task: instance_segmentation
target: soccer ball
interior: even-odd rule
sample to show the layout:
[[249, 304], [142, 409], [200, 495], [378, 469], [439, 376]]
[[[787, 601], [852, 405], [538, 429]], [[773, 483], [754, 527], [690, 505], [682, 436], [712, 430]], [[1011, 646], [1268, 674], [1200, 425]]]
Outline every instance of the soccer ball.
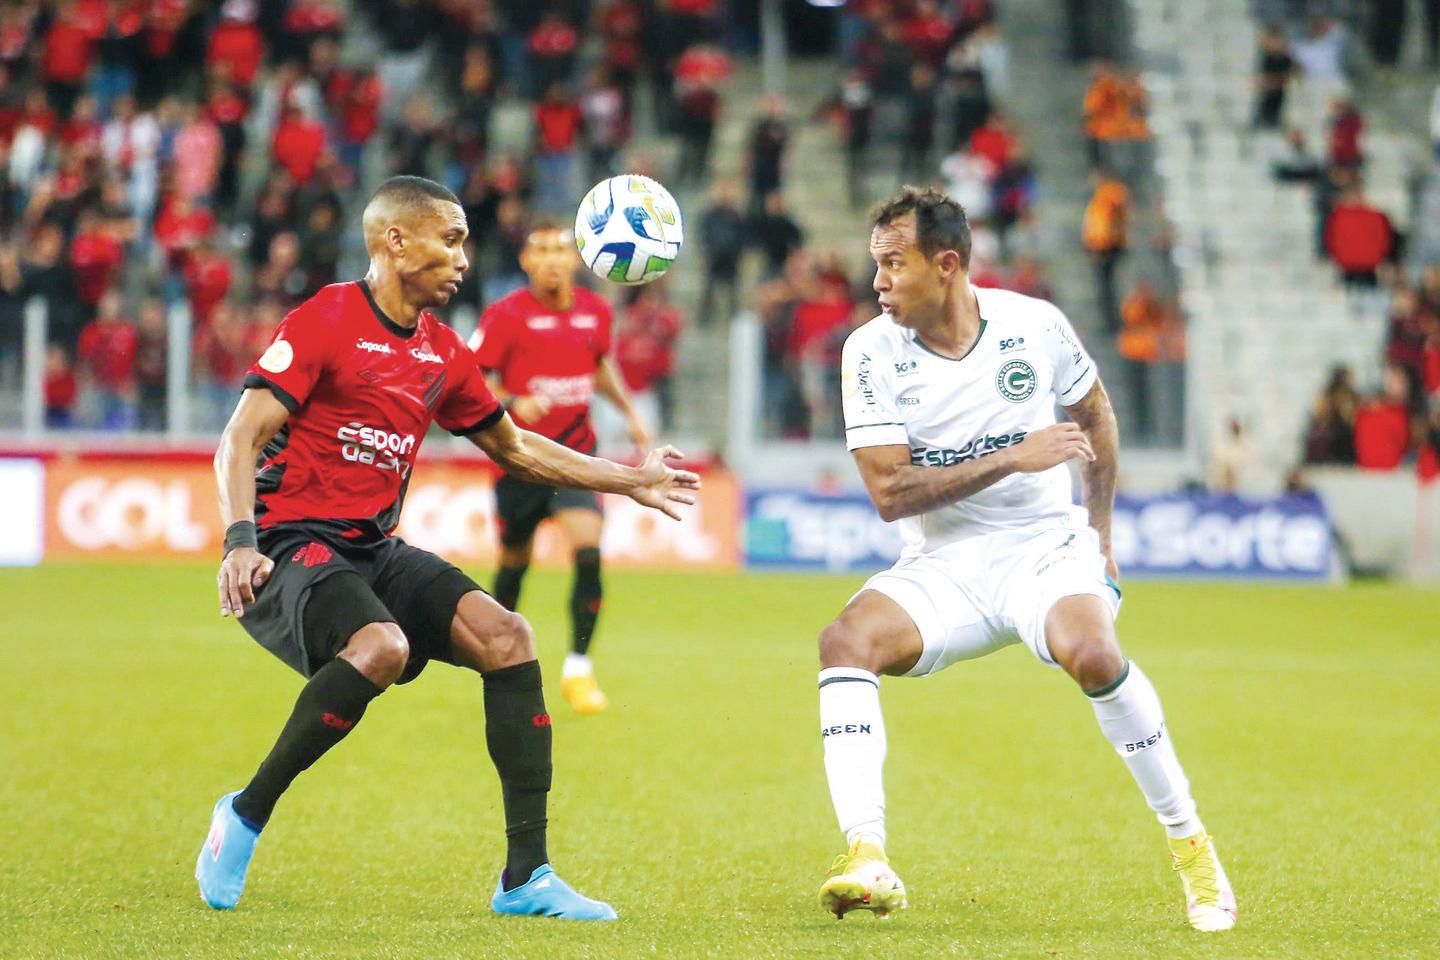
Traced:
[[595, 185], [584, 198], [577, 213], [575, 229], [576, 243], [584, 264], [600, 278], [624, 285], [638, 285], [650, 282], [664, 274], [678, 256], [683, 242], [683, 224], [679, 206], [664, 186], [647, 177], [627, 174], [609, 178]]

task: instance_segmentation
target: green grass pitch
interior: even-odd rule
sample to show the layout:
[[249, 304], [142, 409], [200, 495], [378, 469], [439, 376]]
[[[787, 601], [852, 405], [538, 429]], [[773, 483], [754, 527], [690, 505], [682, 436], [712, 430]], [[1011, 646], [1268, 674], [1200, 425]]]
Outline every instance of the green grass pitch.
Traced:
[[73, 566], [0, 571], [0, 772], [0, 958], [685, 957], [1387, 958], [1440, 956], [1440, 594], [1367, 584], [1344, 588], [1131, 584], [1120, 623], [1122, 640], [1161, 690], [1174, 738], [1240, 898], [1240, 926], [1210, 938], [1189, 931], [1158, 827], [1070, 682], [1017, 647], [923, 681], [888, 680], [882, 688], [891, 744], [887, 771], [892, 860], [910, 889], [911, 909], [884, 925], [861, 913], [838, 923], [817, 908], [817, 885], [840, 843], [825, 789], [816, 705], [814, 639], [860, 578], [612, 573], [596, 653], [612, 710], [595, 718], [574, 717], [556, 690], [565, 637], [563, 574], [532, 575], [523, 604], [539, 634], [556, 723], [551, 852], [563, 877], [618, 906], [618, 925], [494, 918], [487, 908], [503, 849], [498, 787], [485, 750], [479, 679], [441, 665], [375, 703], [354, 735], [295, 784], [264, 836], [239, 910], [215, 914], [201, 904], [190, 874], [216, 796], [245, 782], [288, 713], [300, 683], [216, 611], [212, 567]]

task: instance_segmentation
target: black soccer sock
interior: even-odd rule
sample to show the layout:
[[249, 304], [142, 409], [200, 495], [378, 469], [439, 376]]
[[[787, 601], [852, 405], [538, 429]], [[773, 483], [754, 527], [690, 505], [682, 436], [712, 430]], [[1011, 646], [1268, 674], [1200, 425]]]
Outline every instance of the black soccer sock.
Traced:
[[515, 611], [518, 605], [522, 581], [528, 569], [528, 565], [513, 567], [503, 566], [498, 567], [496, 575], [493, 594], [497, 602], [507, 610]]
[[574, 552], [575, 572], [570, 601], [570, 608], [572, 623], [572, 649], [575, 654], [586, 655], [592, 641], [602, 601], [602, 589], [600, 571], [600, 550], [595, 547], [585, 547]]
[[362, 717], [368, 704], [383, 691], [346, 660], [337, 658], [316, 671], [300, 693], [292, 713], [274, 746], [248, 785], [233, 801], [235, 812], [258, 827], [263, 827], [268, 820], [278, 799], [296, 777], [345, 736]]
[[501, 782], [505, 814], [508, 851], [503, 885], [508, 890], [527, 882], [535, 868], [549, 861], [546, 846], [546, 803], [552, 775], [552, 731], [544, 703], [539, 662], [534, 660], [483, 674], [487, 745]]

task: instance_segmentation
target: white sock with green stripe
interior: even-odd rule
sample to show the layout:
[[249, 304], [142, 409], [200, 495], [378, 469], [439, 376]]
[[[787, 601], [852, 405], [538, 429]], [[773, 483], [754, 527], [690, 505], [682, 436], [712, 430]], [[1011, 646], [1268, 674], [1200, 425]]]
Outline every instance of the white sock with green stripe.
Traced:
[[1125, 762], [1150, 807], [1171, 837], [1192, 836], [1202, 830], [1188, 781], [1180, 765], [1167, 729], [1158, 695], [1149, 679], [1131, 660], [1116, 680], [1100, 690], [1087, 692], [1102, 730]]
[[850, 843], [863, 836], [882, 845], [885, 841], [883, 769], [886, 752], [886, 735], [878, 695], [878, 676], [860, 668], [834, 667], [819, 672], [820, 714], [826, 771], [832, 800], [840, 827]]

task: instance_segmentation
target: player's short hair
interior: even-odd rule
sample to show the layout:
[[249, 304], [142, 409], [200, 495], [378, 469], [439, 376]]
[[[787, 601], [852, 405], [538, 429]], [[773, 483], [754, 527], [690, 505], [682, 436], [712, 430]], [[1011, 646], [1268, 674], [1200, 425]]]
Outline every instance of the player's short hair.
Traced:
[[955, 250], [960, 256], [963, 268], [968, 271], [971, 257], [971, 232], [963, 206], [943, 192], [932, 187], [923, 188], [906, 185], [896, 195], [876, 206], [872, 213], [872, 227], [885, 226], [908, 214], [914, 213], [916, 224], [916, 242], [922, 253], [929, 257], [943, 250]]
[[401, 175], [392, 177], [382, 182], [371, 197], [370, 202], [383, 201], [400, 206], [422, 206], [434, 201], [438, 201], [461, 205], [455, 193], [440, 183], [419, 176]]
[[461, 205], [457, 195], [441, 184], [422, 177], [401, 175], [386, 179], [372, 195], [363, 212], [362, 223], [367, 251], [373, 257], [378, 256], [384, 245], [383, 234], [397, 220], [413, 224], [416, 218], [426, 217], [437, 212], [434, 208], [438, 202]]

